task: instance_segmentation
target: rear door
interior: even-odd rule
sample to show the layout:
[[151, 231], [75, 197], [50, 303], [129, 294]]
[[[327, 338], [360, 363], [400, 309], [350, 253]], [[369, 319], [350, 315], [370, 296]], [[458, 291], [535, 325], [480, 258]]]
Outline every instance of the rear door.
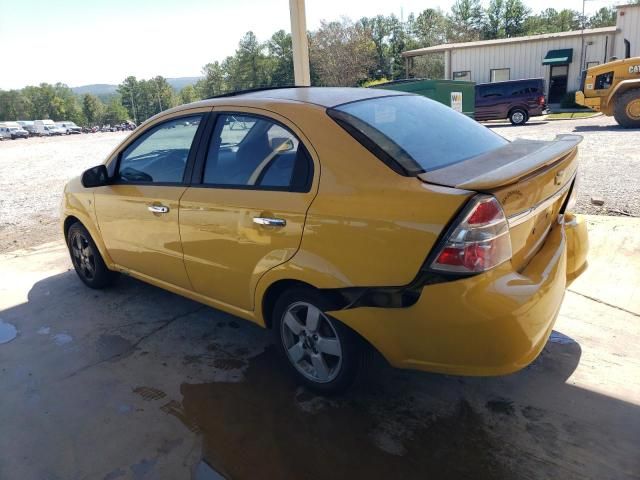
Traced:
[[157, 122], [129, 142], [117, 155], [112, 184], [95, 189], [95, 209], [101, 234], [108, 252], [115, 263], [137, 273], [186, 289], [191, 287], [183, 263], [178, 220], [180, 198], [186, 189], [185, 179], [190, 158], [196, 152], [191, 148], [203, 123], [204, 111], [190, 114], [184, 114]]
[[192, 186], [187, 189], [180, 201], [180, 231], [186, 269], [195, 291], [211, 299], [245, 310], [252, 310], [255, 287], [259, 279], [266, 271], [290, 259], [299, 248], [307, 211], [315, 195], [319, 165], [312, 155], [313, 150], [300, 131], [288, 120], [272, 113], [254, 109], [236, 107], [233, 111], [219, 111], [207, 144], [204, 140], [194, 171]]
[[476, 94], [476, 118], [485, 120], [506, 118], [506, 113], [505, 102], [508, 103], [508, 99], [505, 99], [503, 90], [505, 90], [503, 86], [496, 84], [486, 84], [477, 87]]

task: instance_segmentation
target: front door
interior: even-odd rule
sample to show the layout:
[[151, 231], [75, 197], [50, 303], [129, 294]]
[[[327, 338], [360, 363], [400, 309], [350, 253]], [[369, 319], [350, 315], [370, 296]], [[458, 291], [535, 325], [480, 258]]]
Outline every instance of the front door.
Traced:
[[95, 189], [95, 206], [98, 223], [107, 251], [115, 263], [137, 273], [183, 288], [190, 289], [190, 285], [184, 266], [178, 220], [180, 199], [186, 189], [184, 177], [193, 141], [202, 119], [202, 113], [169, 120], [152, 126], [131, 142], [119, 155], [113, 182], [109, 185]]
[[549, 103], [560, 103], [567, 92], [568, 76], [568, 65], [560, 65], [558, 66], [551, 66], [550, 71], [549, 94]]
[[260, 277], [268, 270], [287, 261], [295, 254], [300, 245], [306, 213], [314, 196], [313, 179], [313, 162], [307, 150], [286, 119], [258, 114], [255, 109], [242, 112], [224, 113], [218, 114], [197, 186], [189, 187], [180, 200], [180, 228], [186, 268], [195, 291], [219, 302], [248, 311], [252, 310], [255, 287]]

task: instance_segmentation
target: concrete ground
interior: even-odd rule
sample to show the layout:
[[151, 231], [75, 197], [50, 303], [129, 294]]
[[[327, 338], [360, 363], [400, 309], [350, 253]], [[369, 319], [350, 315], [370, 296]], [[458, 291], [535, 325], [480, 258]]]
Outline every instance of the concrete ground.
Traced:
[[569, 289], [553, 334], [541, 356], [529, 367], [513, 375], [494, 378], [468, 378], [400, 371], [376, 364], [370, 379], [340, 398], [322, 399], [294, 385], [275, 357], [268, 333], [249, 323], [131, 279], [122, 277], [113, 289], [94, 292], [83, 285], [72, 270], [64, 245], [59, 242], [0, 255], [0, 479], [216, 479], [354, 478], [523, 479], [640, 479], [640, 294], [640, 219], [589, 217], [592, 249], [589, 269]]

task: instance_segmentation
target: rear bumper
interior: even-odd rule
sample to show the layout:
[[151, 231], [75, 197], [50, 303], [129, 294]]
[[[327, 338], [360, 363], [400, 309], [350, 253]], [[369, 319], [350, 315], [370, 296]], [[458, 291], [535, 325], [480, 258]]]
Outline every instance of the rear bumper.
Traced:
[[397, 367], [460, 375], [501, 375], [517, 371], [533, 361], [545, 345], [561, 306], [567, 284], [585, 270], [588, 245], [587, 232], [584, 222], [568, 213], [549, 234], [542, 248], [522, 272], [513, 271], [510, 261], [487, 273], [452, 282], [436, 284], [425, 287], [417, 303], [409, 308], [390, 309], [365, 307], [331, 312], [331, 314], [361, 334], [393, 365]]

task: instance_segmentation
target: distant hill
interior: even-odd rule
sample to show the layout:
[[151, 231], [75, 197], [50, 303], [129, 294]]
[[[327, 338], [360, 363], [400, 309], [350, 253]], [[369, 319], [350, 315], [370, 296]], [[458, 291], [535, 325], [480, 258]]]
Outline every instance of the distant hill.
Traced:
[[72, 87], [71, 90], [75, 93], [79, 95], [90, 94], [98, 96], [107, 96], [115, 94], [117, 89], [117, 85], [103, 84], [93, 84], [76, 87]]
[[[89, 85], [85, 85], [71, 88], [73, 92], [79, 95], [90, 94], [95, 95], [103, 99], [115, 94], [117, 90], [117, 85], [105, 84], [93, 84]], [[193, 85], [202, 77], [178, 77], [176, 78], [167, 78], [167, 82], [171, 85], [173, 89], [177, 92], [188, 85]]]

